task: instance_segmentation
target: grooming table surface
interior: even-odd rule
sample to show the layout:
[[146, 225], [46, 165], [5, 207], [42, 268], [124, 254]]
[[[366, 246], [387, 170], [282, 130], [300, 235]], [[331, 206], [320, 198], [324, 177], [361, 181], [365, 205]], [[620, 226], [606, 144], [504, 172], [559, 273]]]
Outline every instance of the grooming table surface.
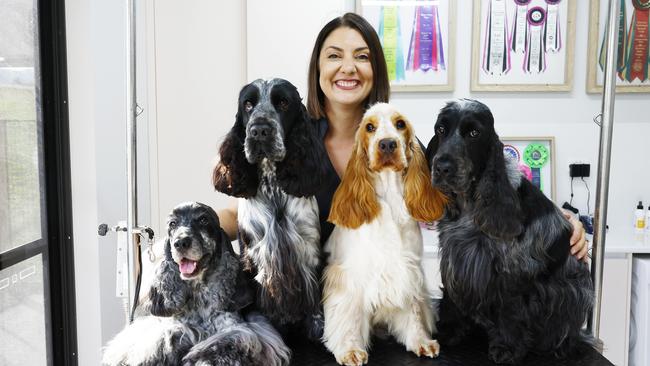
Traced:
[[[420, 358], [409, 352], [392, 338], [382, 339], [374, 337], [372, 348], [369, 353], [369, 359], [368, 366], [430, 366], [434, 365], [455, 366], [483, 366], [496, 365], [488, 360], [486, 344], [466, 344], [455, 347], [442, 347], [442, 351], [439, 357], [435, 359], [425, 358]], [[322, 345], [316, 345], [305, 340], [293, 339], [288, 343], [293, 352], [291, 366], [337, 366], [335, 359]], [[533, 355], [528, 356], [521, 365], [529, 366], [614, 366], [595, 350], [590, 349], [568, 359], [560, 360]]]

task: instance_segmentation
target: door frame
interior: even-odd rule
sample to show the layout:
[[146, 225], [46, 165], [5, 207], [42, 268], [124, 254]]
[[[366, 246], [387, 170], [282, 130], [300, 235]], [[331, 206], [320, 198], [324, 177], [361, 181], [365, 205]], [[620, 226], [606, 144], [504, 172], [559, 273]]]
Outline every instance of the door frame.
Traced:
[[72, 234], [72, 216], [67, 87], [67, 72], [64, 0], [37, 0], [38, 36], [38, 44], [34, 46], [39, 54], [38, 62], [35, 66], [36, 78], [36, 100], [41, 102], [37, 137], [43, 142], [42, 154], [39, 160], [39, 175], [43, 177], [45, 209], [40, 213], [45, 215], [43, 222], [44, 232], [47, 236], [0, 254], [0, 269], [7, 268], [37, 255], [42, 255], [44, 267], [47, 271], [44, 289], [46, 308], [50, 310], [50, 314], [46, 314], [46, 326], [47, 354], [48, 364], [77, 366], [77, 348], [74, 261]]
[[49, 258], [49, 278], [51, 321], [51, 338], [53, 365], [78, 365], [75, 285], [72, 216], [70, 153], [68, 108], [65, 6], [65, 0], [38, 0], [39, 37], [43, 130], [46, 197]]

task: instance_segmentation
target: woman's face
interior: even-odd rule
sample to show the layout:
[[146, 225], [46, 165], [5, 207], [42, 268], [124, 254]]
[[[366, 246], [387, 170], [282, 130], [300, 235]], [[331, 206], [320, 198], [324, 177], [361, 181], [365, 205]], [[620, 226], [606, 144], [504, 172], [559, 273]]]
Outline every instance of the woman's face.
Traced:
[[326, 39], [320, 52], [319, 61], [319, 69], [320, 73], [319, 84], [326, 98], [326, 104], [337, 104], [363, 108], [363, 103], [369, 95], [373, 85], [373, 72], [370, 60], [370, 50], [359, 32], [349, 27], [339, 27], [330, 33]]

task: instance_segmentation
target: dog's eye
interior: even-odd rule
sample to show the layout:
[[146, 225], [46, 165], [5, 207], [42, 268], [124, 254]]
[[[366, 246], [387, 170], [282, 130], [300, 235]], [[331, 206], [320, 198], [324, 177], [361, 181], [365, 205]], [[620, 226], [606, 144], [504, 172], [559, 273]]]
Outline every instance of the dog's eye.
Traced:
[[375, 126], [370, 123], [369, 122], [366, 126], [366, 130], [369, 132], [374, 132], [375, 130]]
[[402, 120], [398, 120], [396, 123], [396, 128], [399, 129], [404, 129], [406, 127], [406, 123]]
[[480, 132], [478, 130], [474, 129], [475, 130], [471, 130], [469, 134], [471, 138], [477, 138], [480, 134]]
[[281, 99], [278, 104], [278, 108], [283, 111], [287, 111], [289, 107], [289, 102], [285, 99]]
[[246, 101], [244, 104], [244, 108], [246, 112], [250, 112], [253, 108], [253, 104], [249, 101]]
[[170, 229], [174, 229], [178, 226], [177, 225], [176, 221], [170, 221], [168, 225]]
[[436, 129], [436, 133], [442, 135], [444, 135], [446, 131], [445, 127], [443, 126], [438, 126]]
[[200, 221], [200, 225], [205, 226], [209, 225], [207, 224], [209, 223], [207, 218], [205, 217], [201, 217], [199, 223]]

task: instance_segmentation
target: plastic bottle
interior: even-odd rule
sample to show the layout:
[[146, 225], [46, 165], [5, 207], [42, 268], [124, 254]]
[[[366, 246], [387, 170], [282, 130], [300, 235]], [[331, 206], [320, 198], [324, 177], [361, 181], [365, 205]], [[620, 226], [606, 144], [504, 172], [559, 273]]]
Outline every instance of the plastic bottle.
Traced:
[[643, 234], [645, 230], [646, 224], [646, 213], [645, 213], [643, 208], [642, 201], [639, 201], [635, 211], [635, 221], [634, 225], [636, 234]]

